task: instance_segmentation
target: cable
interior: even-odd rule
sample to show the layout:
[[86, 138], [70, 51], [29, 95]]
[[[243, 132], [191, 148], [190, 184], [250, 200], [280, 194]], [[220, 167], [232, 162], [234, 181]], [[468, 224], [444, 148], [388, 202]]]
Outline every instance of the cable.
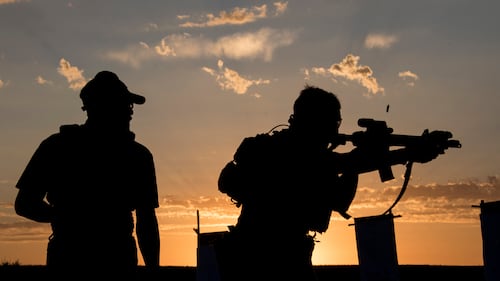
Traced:
[[271, 134], [276, 129], [280, 127], [289, 127], [289, 125], [287, 124], [279, 124], [275, 126], [268, 131], [267, 134]]

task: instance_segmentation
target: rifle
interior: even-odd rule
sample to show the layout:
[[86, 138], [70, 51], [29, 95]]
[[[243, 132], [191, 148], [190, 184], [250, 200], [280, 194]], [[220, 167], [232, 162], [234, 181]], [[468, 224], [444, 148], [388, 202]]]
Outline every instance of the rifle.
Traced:
[[[357, 125], [366, 129], [363, 131], [356, 131], [350, 135], [346, 134], [338, 134], [336, 141], [329, 147], [332, 149], [339, 145], [345, 145], [348, 141], [358, 148], [377, 149], [381, 149], [382, 153], [389, 152], [390, 147], [395, 146], [406, 147], [417, 146], [426, 144], [444, 151], [449, 148], [461, 148], [461, 144], [459, 140], [451, 139], [453, 136], [451, 132], [438, 130], [430, 132], [427, 128], [421, 136], [393, 134], [393, 129], [387, 126], [385, 121], [376, 120], [368, 118], [360, 118]], [[391, 214], [392, 210], [402, 197], [405, 191], [410, 178], [413, 161], [409, 161], [406, 165], [406, 171], [404, 177], [404, 181], [400, 192], [393, 204], [382, 214]], [[378, 169], [379, 175], [382, 182], [394, 179], [391, 164], [382, 162]]]
[[[336, 142], [331, 146], [344, 145], [349, 141], [356, 147], [365, 148], [375, 148], [388, 152], [390, 147], [396, 146], [405, 147], [417, 146], [424, 143], [430, 144], [443, 150], [450, 148], [461, 148], [461, 144], [459, 140], [451, 139], [453, 136], [451, 132], [438, 130], [430, 132], [427, 128], [422, 135], [418, 136], [410, 135], [394, 134], [392, 128], [388, 127], [385, 121], [376, 120], [368, 118], [360, 118], [357, 125], [366, 129], [363, 131], [358, 131], [351, 134], [338, 134]], [[392, 171], [391, 165], [387, 164], [382, 166], [378, 169], [381, 181], [384, 182], [388, 180], [394, 179]]]

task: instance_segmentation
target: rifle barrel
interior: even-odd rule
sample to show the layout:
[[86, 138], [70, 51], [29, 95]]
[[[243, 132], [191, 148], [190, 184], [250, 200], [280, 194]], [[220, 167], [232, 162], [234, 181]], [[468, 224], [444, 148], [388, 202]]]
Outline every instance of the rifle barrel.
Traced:
[[[416, 144], [422, 141], [422, 136], [409, 135], [393, 134], [389, 134], [387, 137], [387, 142], [389, 146], [407, 146], [411, 145]], [[363, 143], [370, 141], [366, 135], [362, 132], [357, 132], [351, 135], [347, 134], [338, 134], [336, 143], [340, 145], [345, 145], [348, 141], [353, 143], [355, 145]], [[453, 140], [447, 139], [443, 141], [446, 148], [454, 147], [452, 148], [461, 148], [461, 143], [457, 140]]]

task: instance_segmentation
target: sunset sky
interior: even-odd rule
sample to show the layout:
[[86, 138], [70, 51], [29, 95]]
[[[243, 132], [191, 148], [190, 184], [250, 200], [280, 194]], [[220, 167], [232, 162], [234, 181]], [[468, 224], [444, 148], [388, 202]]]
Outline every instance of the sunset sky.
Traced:
[[[44, 264], [47, 239], [50, 234], [50, 225], [32, 222], [16, 215], [13, 208], [18, 178], [40, 142], [65, 124], [84, 123], [86, 116], [78, 96], [80, 88], [100, 70], [115, 71], [131, 90], [146, 96], [146, 103], [136, 107], [131, 125], [137, 140], [147, 146], [154, 155], [161, 206], [157, 211], [161, 232], [161, 265], [196, 265], [196, 210], [200, 212], [201, 232], [219, 231], [236, 222], [239, 211], [217, 188], [218, 175], [244, 137], [256, 135], [288, 121], [293, 102], [306, 83], [334, 92], [342, 103], [342, 133], [358, 132], [357, 120], [364, 117], [383, 120], [399, 134], [420, 135], [425, 129], [450, 131], [464, 145], [460, 149], [452, 148], [433, 162], [414, 165], [408, 189], [394, 211], [397, 247], [399, 264], [483, 265], [479, 209], [471, 207], [480, 203], [500, 200], [500, 31], [500, 1], [486, 0], [394, 1], [191, 1], [70, 1], [0, 0], [0, 252], [0, 260], [25, 264]], [[358, 264], [353, 221], [334, 214], [328, 231], [320, 235], [313, 257], [314, 265]], [[396, 179], [382, 184], [376, 172], [362, 175], [357, 193], [349, 212], [354, 217], [378, 215], [390, 206], [400, 191], [404, 166], [393, 167]], [[92, 194], [82, 193], [92, 207]], [[279, 233], [269, 233], [270, 239], [279, 239]]]

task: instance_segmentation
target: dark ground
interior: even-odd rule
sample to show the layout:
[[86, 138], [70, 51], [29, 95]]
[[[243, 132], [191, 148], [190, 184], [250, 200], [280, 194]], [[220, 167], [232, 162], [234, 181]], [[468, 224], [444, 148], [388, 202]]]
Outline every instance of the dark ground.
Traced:
[[[420, 265], [400, 265], [399, 269], [400, 281], [484, 281], [483, 270], [483, 266], [442, 266]], [[0, 280], [4, 281], [17, 280], [15, 281], [28, 280], [46, 280], [46, 268], [42, 266], [10, 265], [5, 266], [0, 266]], [[335, 265], [333, 266], [315, 266], [316, 273], [319, 281], [331, 281], [335, 280], [350, 281], [360, 281], [358, 266], [354, 265]], [[159, 276], [154, 280], [171, 281], [196, 281], [196, 267], [163, 266], [160, 271]]]

